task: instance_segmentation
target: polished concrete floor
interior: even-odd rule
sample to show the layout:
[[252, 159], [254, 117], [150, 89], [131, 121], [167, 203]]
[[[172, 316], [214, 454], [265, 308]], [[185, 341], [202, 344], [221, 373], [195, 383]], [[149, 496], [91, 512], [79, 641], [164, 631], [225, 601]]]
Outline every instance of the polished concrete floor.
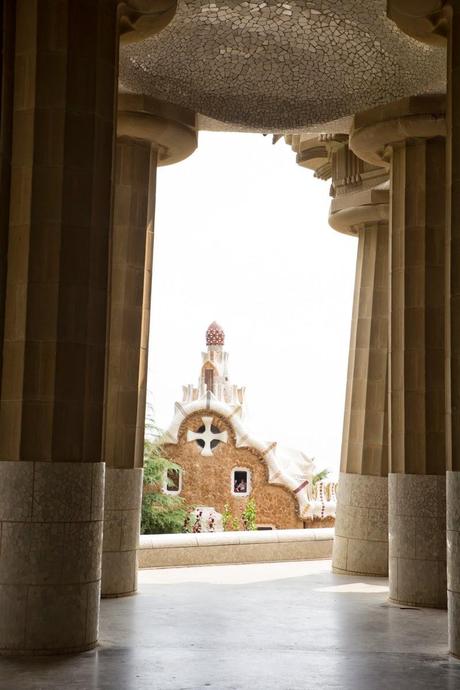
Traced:
[[401, 608], [387, 604], [387, 580], [331, 575], [329, 561], [202, 567], [144, 571], [140, 572], [140, 594], [130, 598], [102, 602], [101, 645], [97, 650], [69, 658], [0, 659], [0, 690], [190, 690], [307, 690], [336, 688], [342, 690], [460, 689], [460, 663], [447, 657], [446, 613], [442, 611]]

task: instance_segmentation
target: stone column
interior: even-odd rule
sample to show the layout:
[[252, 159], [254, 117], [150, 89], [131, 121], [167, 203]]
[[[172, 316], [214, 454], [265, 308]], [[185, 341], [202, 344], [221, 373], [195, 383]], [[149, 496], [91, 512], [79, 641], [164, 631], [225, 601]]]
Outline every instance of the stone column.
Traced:
[[387, 498], [388, 448], [388, 330], [389, 296], [388, 250], [389, 234], [388, 175], [382, 167], [376, 167], [357, 158], [346, 144], [332, 154], [332, 175], [334, 196], [328, 223], [336, 230], [358, 236], [358, 248], [343, 433], [341, 461], [333, 554], [333, 571], [337, 573], [386, 576], [388, 571], [388, 521]]
[[388, 512], [387, 508], [388, 436], [388, 389], [387, 385], [388, 353], [388, 282], [388, 221], [378, 221], [356, 228], [359, 239], [349, 359], [340, 473], [333, 554], [333, 571], [338, 573], [386, 576], [388, 572]]
[[[107, 292], [115, 98], [118, 64], [119, 20], [123, 23], [124, 41], [135, 40], [139, 23], [143, 34], [158, 22], [164, 23], [167, 1], [71, 0], [20, 0], [2, 3], [2, 21], [8, 12], [8, 31], [1, 35], [14, 43], [14, 81], [12, 115], [11, 177], [7, 261], [3, 335], [3, 366], [1, 374], [0, 427], [0, 653], [61, 653], [82, 651], [95, 646], [98, 636], [104, 487], [102, 454], [106, 345]], [[11, 45], [2, 43], [2, 97], [1, 154], [8, 159], [5, 87], [9, 84]], [[1, 196], [3, 214], [5, 190], [2, 166]], [[4, 247], [4, 216], [0, 231]]]
[[105, 435], [105, 457], [107, 465], [102, 571], [102, 596], [107, 597], [125, 596], [135, 593], [137, 586], [137, 554], [142, 494], [142, 477], [151, 281], [152, 270], [156, 167], [183, 160], [195, 150], [197, 143], [194, 114], [147, 97], [121, 95], [119, 101], [118, 134], [116, 153], [114, 213], [112, 239], [111, 282], [109, 316], [109, 348], [107, 378]]
[[358, 249], [343, 433], [341, 467], [338, 494], [333, 555], [333, 571], [337, 573], [386, 576], [388, 572], [388, 518], [387, 501], [388, 445], [388, 408], [387, 399], [389, 282], [388, 267], [389, 212], [388, 172], [381, 166], [361, 160], [349, 148], [347, 135], [325, 135], [318, 137], [294, 135], [285, 138], [297, 154], [297, 164], [315, 170], [315, 176], [325, 179], [332, 178], [329, 223], [335, 230], [358, 238]]
[[[12, 1], [0, 3], [0, 348], [3, 341], [7, 256], [8, 238], [11, 161], [12, 131], [13, 93], [14, 87], [13, 77], [14, 61], [15, 23], [15, 9]], [[1, 379], [2, 359], [0, 350], [0, 381]]]
[[447, 579], [449, 651], [460, 658], [460, 434], [460, 331], [459, 327], [460, 289], [459, 271], [460, 259], [460, 59], [460, 14], [457, 3], [443, 0], [425, 0], [422, 12], [420, 7], [411, 6], [408, 0], [389, 0], [388, 14], [404, 32], [426, 43], [447, 44], [448, 51], [447, 70], [447, 111], [446, 184], [447, 190], [446, 221], [446, 425], [447, 485]]
[[399, 603], [439, 607], [446, 606], [445, 478], [444, 273], [445, 209], [443, 201], [445, 194], [445, 140], [441, 137], [428, 140], [409, 140], [392, 146], [392, 193], [391, 368], [391, 432], [392, 456], [390, 482], [390, 597]]
[[28, 653], [72, 652], [92, 648], [97, 641], [101, 563], [104, 466], [101, 460], [105, 349], [106, 291], [110, 218], [113, 119], [117, 56], [117, 6], [105, 0], [92, 2], [90, 21], [86, 4], [70, 1], [41, 3], [20, 0], [16, 2], [15, 70], [9, 234], [0, 414], [0, 651]]
[[387, 158], [391, 164], [390, 225], [391, 244], [390, 261], [391, 284], [390, 293], [390, 461], [389, 487], [389, 561], [390, 599], [397, 603], [444, 608], [446, 600], [445, 502], [444, 305], [444, 265], [445, 213], [443, 200], [445, 191], [445, 127], [443, 98], [420, 98], [405, 100], [355, 116], [351, 137], [351, 146], [358, 155], [373, 160]]
[[460, 658], [460, 310], [460, 135], [460, 13], [457, 3], [452, 3], [449, 12], [447, 103], [448, 124], [447, 167], [447, 202], [448, 234], [446, 246], [447, 278], [447, 293], [449, 297], [446, 304], [447, 332], [446, 354], [447, 402], [448, 407], [447, 428], [447, 581], [448, 611], [449, 651]]

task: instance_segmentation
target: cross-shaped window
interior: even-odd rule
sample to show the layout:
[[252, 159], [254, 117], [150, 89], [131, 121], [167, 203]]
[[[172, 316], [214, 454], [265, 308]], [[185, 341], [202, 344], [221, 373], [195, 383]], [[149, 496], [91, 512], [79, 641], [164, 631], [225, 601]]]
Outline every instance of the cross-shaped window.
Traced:
[[207, 416], [203, 416], [202, 419], [203, 424], [198, 428], [196, 432], [187, 431], [187, 442], [195, 441], [201, 449], [201, 456], [213, 456], [213, 450], [220, 442], [227, 443], [228, 441], [228, 432], [226, 431], [221, 432], [219, 428], [213, 424], [213, 417]]

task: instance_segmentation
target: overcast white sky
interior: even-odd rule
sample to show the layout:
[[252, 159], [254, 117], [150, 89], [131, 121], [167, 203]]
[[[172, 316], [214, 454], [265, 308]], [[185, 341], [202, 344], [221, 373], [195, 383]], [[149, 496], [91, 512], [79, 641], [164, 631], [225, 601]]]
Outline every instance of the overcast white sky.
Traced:
[[181, 400], [182, 384], [198, 382], [201, 352], [205, 347], [205, 331], [210, 322], [217, 319], [226, 332], [226, 348], [230, 353], [230, 381], [247, 387], [248, 427], [261, 438], [299, 449], [316, 459], [318, 467], [338, 471], [340, 452], [357, 241], [328, 228], [329, 185], [295, 164], [295, 155], [282, 139], [273, 147], [270, 136], [201, 132], [197, 151], [182, 163], [158, 169], [149, 365], [148, 398], [159, 426], [167, 429], [172, 418], [175, 400]]

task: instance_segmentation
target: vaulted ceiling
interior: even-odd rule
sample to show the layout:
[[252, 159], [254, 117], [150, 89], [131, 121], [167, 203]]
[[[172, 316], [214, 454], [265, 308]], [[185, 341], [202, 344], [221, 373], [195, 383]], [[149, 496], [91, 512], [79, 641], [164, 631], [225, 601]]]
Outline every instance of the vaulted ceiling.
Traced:
[[[424, 45], [403, 34], [386, 16], [386, 0], [266, 0], [262, 2], [240, 2], [233, 0], [179, 0], [175, 17], [161, 33], [140, 43], [131, 44], [121, 49], [120, 84], [123, 90], [142, 93], [186, 107], [200, 114], [199, 123], [202, 128], [281, 132], [304, 130], [319, 125], [324, 129], [346, 130], [348, 116], [358, 111], [409, 95], [444, 91], [445, 50]], [[340, 123], [329, 127], [324, 124], [343, 119]]]

